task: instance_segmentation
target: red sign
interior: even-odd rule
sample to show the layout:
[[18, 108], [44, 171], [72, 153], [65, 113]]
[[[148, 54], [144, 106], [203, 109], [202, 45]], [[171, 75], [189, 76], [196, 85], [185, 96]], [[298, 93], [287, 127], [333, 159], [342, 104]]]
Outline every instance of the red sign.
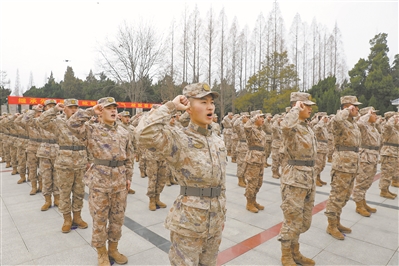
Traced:
[[[43, 105], [45, 100], [49, 99], [53, 99], [54, 98], [38, 98], [26, 97], [12, 96], [8, 96], [8, 104], [17, 104], [34, 105], [41, 104]], [[151, 103], [126, 102], [117, 102], [118, 106], [118, 108], [141, 108], [148, 109], [152, 108], [153, 104]], [[81, 106], [85, 107], [89, 107], [93, 106], [97, 104], [97, 101], [89, 100], [78, 100], [78, 105]], [[58, 104], [59, 102], [63, 103], [64, 99], [55, 99]]]

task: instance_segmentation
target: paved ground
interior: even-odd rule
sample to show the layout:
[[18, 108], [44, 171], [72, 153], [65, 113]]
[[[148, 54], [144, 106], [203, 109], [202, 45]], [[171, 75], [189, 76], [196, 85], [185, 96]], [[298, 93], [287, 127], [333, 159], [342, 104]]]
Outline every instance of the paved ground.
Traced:
[[[76, 229], [67, 234], [61, 234], [62, 216], [55, 207], [45, 212], [39, 211], [45, 200], [41, 194], [30, 196], [29, 192], [31, 188], [29, 183], [17, 185], [18, 176], [11, 176], [11, 168], [5, 169], [4, 162], [0, 167], [1, 181], [1, 234], [0, 265], [97, 265], [97, 257], [95, 249], [90, 246], [92, 223], [88, 208], [87, 200], [85, 200], [81, 217], [90, 224], [88, 229]], [[368, 191], [367, 198], [368, 204], [377, 208], [377, 212], [370, 217], [363, 217], [355, 212], [355, 204], [351, 199], [344, 209], [341, 219], [343, 224], [352, 228], [353, 232], [347, 235], [344, 241], [335, 240], [325, 232], [327, 220], [323, 213], [330, 189], [329, 185], [317, 189], [316, 199], [312, 224], [309, 231], [300, 236], [301, 252], [315, 260], [317, 265], [399, 265], [398, 252], [399, 243], [398, 232], [398, 198], [391, 200], [379, 197], [378, 180], [379, 176], [377, 172], [376, 180]], [[258, 195], [259, 202], [265, 206], [265, 210], [257, 214], [250, 213], [245, 208], [244, 189], [237, 186], [236, 165], [229, 162], [227, 169], [227, 219], [218, 259], [219, 265], [280, 265], [280, 245], [277, 238], [282, 219], [279, 180], [271, 178], [271, 168], [265, 169], [263, 185]], [[169, 233], [163, 226], [163, 222], [169, 208], [180, 191], [178, 186], [166, 187], [160, 197], [169, 207], [152, 212], [148, 210], [148, 199], [146, 195], [147, 178], [140, 178], [137, 164], [135, 164], [133, 184], [136, 194], [128, 196], [128, 203], [122, 239], [119, 244], [119, 250], [129, 258], [128, 265], [168, 265]], [[328, 162], [321, 178], [329, 183], [330, 164]], [[390, 188], [393, 192], [398, 193], [398, 188]]]

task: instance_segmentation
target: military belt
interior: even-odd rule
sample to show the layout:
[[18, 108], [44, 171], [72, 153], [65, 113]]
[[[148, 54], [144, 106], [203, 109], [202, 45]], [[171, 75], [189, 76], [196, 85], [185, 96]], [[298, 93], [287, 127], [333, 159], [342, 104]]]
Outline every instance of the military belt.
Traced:
[[58, 142], [56, 140], [52, 139], [43, 139], [42, 142], [44, 142], [52, 144], [56, 144]]
[[25, 139], [29, 139], [29, 137], [24, 135], [18, 135], [19, 138]]
[[328, 143], [328, 141], [326, 140], [319, 140], [318, 138], [317, 142]]
[[272, 133], [265, 132], [266, 135], [272, 135]]
[[350, 151], [359, 152], [359, 147], [355, 147], [343, 146], [338, 145], [337, 147], [336, 145], [336, 150], [339, 151]]
[[313, 160], [288, 160], [288, 164], [290, 165], [299, 166], [306, 166], [313, 167], [315, 165], [315, 161]]
[[10, 134], [10, 136], [17, 137], [19, 136], [15, 134]]
[[246, 140], [245, 139], [241, 139], [238, 141], [242, 142], [246, 142]]
[[126, 161], [110, 160], [103, 160], [95, 158], [94, 159], [94, 164], [98, 165], [102, 165], [110, 167], [117, 167], [125, 165]]
[[377, 150], [378, 151], [380, 147], [378, 146], [372, 146], [362, 145], [361, 148], [366, 149], [373, 150]]
[[43, 140], [41, 139], [30, 138], [28, 139], [36, 142], [40, 142]]
[[395, 143], [384, 142], [383, 145], [390, 146], [399, 147], [399, 144]]
[[59, 149], [62, 150], [70, 150], [75, 151], [84, 150], [87, 148], [84, 146], [60, 146]]
[[249, 150], [253, 150], [264, 151], [264, 147], [256, 146], [249, 146], [248, 148]]
[[220, 196], [221, 191], [221, 187], [217, 187], [203, 188], [193, 187], [181, 186], [180, 189], [180, 195], [188, 196], [207, 197], [211, 197], [211, 198]]

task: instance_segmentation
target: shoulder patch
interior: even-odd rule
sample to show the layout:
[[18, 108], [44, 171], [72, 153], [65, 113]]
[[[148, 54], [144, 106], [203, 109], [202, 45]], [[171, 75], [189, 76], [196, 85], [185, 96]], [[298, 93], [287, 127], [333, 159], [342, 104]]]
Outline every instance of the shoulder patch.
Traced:
[[193, 146], [198, 149], [200, 149], [204, 148], [204, 144], [200, 143], [195, 143]]

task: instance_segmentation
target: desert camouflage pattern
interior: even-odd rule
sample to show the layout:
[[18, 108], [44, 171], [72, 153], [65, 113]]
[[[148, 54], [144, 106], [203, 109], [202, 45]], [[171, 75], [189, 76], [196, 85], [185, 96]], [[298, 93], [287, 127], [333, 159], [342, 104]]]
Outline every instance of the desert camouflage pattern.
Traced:
[[14, 121], [17, 116], [14, 114], [15, 115], [10, 115], [6, 118], [2, 120], [4, 120], [4, 124], [3, 125], [9, 133], [8, 140], [7, 138], [8, 143], [8, 147], [10, 156], [10, 160], [12, 167], [17, 166], [17, 138], [18, 134], [16, 129], [14, 125]]
[[272, 127], [272, 138], [271, 151], [272, 161], [272, 165], [271, 167], [272, 171], [278, 171], [281, 165], [281, 160], [280, 153], [279, 151], [282, 145], [282, 135], [281, 128], [277, 120], [273, 122]]
[[236, 120], [233, 126], [236, 132], [237, 132], [238, 140], [239, 140], [237, 146], [237, 157], [236, 161], [237, 165], [237, 177], [239, 178], [244, 177], [244, 174], [246, 166], [245, 161], [245, 157], [248, 151], [248, 146], [246, 141], [246, 137], [244, 129], [244, 125], [242, 121], [243, 116], [242, 118], [241, 116], [240, 118]]
[[[84, 176], [85, 169], [60, 169], [56, 168], [57, 177], [56, 178], [56, 184], [59, 190], [60, 199], [58, 208], [60, 212], [64, 214], [69, 213], [72, 211], [75, 212], [81, 211], [83, 207], [84, 191], [83, 174]], [[72, 193], [72, 199], [70, 198]]]
[[231, 151], [231, 147], [232, 143], [231, 142], [232, 128], [233, 124], [231, 119], [226, 115], [221, 122], [221, 123], [223, 126], [223, 136], [227, 151], [230, 155]]
[[41, 176], [42, 180], [42, 193], [44, 196], [47, 195], [59, 195], [59, 190], [57, 186], [57, 174], [56, 170], [54, 166], [55, 160], [55, 158], [39, 158], [39, 176]]
[[[221, 136], [221, 128], [219, 124], [214, 122], [212, 122], [211, 127], [212, 130], [216, 135]], [[179, 124], [181, 125], [180, 122]]]
[[39, 147], [41, 143], [41, 136], [38, 122], [38, 118], [34, 118], [36, 111], [30, 110], [24, 114], [21, 121], [27, 125], [29, 139], [28, 144], [26, 148], [27, 158], [27, 167], [29, 172], [28, 176], [30, 181], [33, 182], [37, 181], [41, 181], [42, 179], [40, 175], [38, 175], [39, 163], [39, 159], [36, 155]]
[[269, 121], [266, 117], [263, 126], [262, 124], [262, 129], [266, 134], [265, 151], [265, 164], [271, 153], [272, 135], [272, 126], [271, 121]]
[[167, 163], [165, 159], [160, 158], [154, 153], [147, 151], [148, 155], [147, 166], [146, 171], [148, 178], [147, 196], [150, 198], [157, 197], [155, 196], [160, 195], [164, 188], [167, 181], [168, 176], [167, 176], [169, 168], [167, 167]]
[[233, 157], [236, 161], [237, 154], [237, 150], [236, 152], [238, 141], [238, 136], [233, 126], [235, 122], [239, 117], [237, 114], [235, 117], [234, 115], [231, 121], [232, 126], [231, 131], [232, 131], [231, 140], [231, 156], [233, 160]]
[[26, 147], [28, 144], [28, 140], [27, 129], [28, 131], [26, 124], [22, 123], [22, 121], [23, 115], [19, 115], [14, 121], [14, 123], [18, 133], [17, 146], [17, 154], [18, 168], [18, 172], [21, 174], [25, 174], [27, 168], [26, 164], [27, 158]]
[[317, 156], [315, 166], [314, 168], [317, 176], [324, 170], [326, 164], [326, 160], [329, 149], [328, 146], [328, 135], [327, 125], [324, 121], [324, 119], [320, 119], [313, 127], [313, 131], [315, 135], [317, 142]]
[[[171, 116], [175, 114], [176, 110], [173, 102], [168, 102], [157, 109], [151, 111], [147, 119], [142, 119], [136, 129], [137, 136], [141, 145], [148, 148], [152, 151], [165, 158], [170, 165], [175, 169], [174, 173], [179, 185], [184, 186], [205, 188], [221, 186], [221, 192], [220, 196], [214, 198], [179, 195], [175, 201], [168, 214], [165, 223], [166, 228], [183, 236], [198, 238], [208, 238], [209, 235], [214, 235], [220, 233], [225, 220], [226, 205], [225, 190], [226, 153], [225, 146], [221, 138], [214, 134], [213, 135], [211, 130], [202, 128], [190, 121], [188, 127], [177, 130], [173, 128], [164, 126], [169, 123]], [[172, 245], [182, 245], [172, 241]]]

